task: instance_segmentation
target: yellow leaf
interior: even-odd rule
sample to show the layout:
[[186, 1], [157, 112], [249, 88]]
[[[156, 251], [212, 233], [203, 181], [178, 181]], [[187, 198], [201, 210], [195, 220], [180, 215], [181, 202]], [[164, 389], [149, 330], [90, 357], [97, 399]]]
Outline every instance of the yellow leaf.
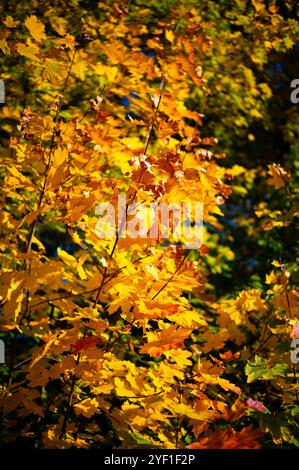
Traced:
[[48, 180], [49, 184], [54, 188], [58, 187], [68, 174], [68, 166], [64, 164], [66, 163], [68, 157], [68, 153], [67, 149], [63, 149], [59, 147], [55, 150], [50, 171], [49, 172]]
[[166, 318], [168, 318], [173, 322], [174, 322], [179, 325], [186, 328], [198, 328], [199, 326], [203, 326], [207, 325], [207, 323], [203, 316], [198, 312], [194, 310], [188, 310], [176, 313], [175, 313], [171, 315], [166, 315]]
[[233, 176], [238, 176], [246, 171], [246, 168], [242, 166], [235, 164], [231, 169], [230, 167], [227, 171], [227, 173]]
[[0, 48], [4, 54], [8, 54], [10, 51], [9, 47], [7, 43], [6, 39], [0, 39]]
[[40, 59], [35, 55], [39, 53], [39, 47], [35, 44], [26, 45], [22, 43], [18, 43], [17, 46], [17, 52], [21, 55], [25, 57], [29, 58], [33, 60], [39, 61]]
[[174, 34], [172, 30], [166, 30], [165, 32], [165, 36], [168, 41], [172, 43], [174, 39]]
[[38, 352], [32, 360], [29, 366], [29, 370], [31, 368], [46, 355], [51, 347], [55, 342], [58, 338], [60, 334], [60, 330], [58, 330], [54, 333], [50, 333], [48, 336], [47, 341]]
[[12, 279], [11, 284], [7, 292], [6, 297], [2, 300], [7, 300], [3, 308], [3, 312], [5, 316], [13, 316], [15, 322], [16, 322], [21, 309], [21, 305], [24, 298], [24, 292], [23, 288], [24, 280], [22, 279]]
[[71, 267], [75, 267], [77, 265], [77, 261], [75, 257], [69, 254], [64, 250], [59, 247], [57, 249], [57, 253], [59, 257], [60, 258], [68, 265]]
[[278, 164], [274, 164], [272, 165], [268, 165], [268, 173], [269, 173], [271, 177], [267, 181], [268, 184], [273, 186], [277, 189], [287, 185], [290, 179], [290, 175], [289, 174], [282, 166]]
[[85, 271], [82, 266], [87, 258], [88, 258], [88, 255], [86, 254], [84, 255], [82, 255], [79, 260], [77, 266], [77, 271], [79, 275], [80, 279], [86, 280], [87, 279], [87, 275], [86, 275]]
[[271, 271], [271, 273], [270, 274], [266, 274], [266, 284], [275, 284], [277, 280], [277, 278], [274, 272], [275, 271]]
[[7, 28], [14, 28], [18, 26], [19, 22], [20, 21], [15, 21], [11, 16], [7, 16], [5, 20], [3, 22]]
[[8, 176], [7, 179], [9, 182], [9, 184], [13, 184], [13, 181], [19, 187], [24, 187], [27, 191], [32, 192], [36, 191], [37, 188], [23, 175], [14, 167], [9, 167], [8, 170], [11, 175], [13, 175], [12, 177]]
[[97, 399], [93, 398], [88, 398], [74, 405], [75, 411], [77, 415], [82, 415], [88, 418], [89, 418], [95, 414], [97, 410], [99, 405]]
[[39, 21], [35, 15], [31, 15], [31, 16], [26, 18], [25, 23], [25, 25], [29, 31], [32, 37], [38, 42], [39, 42], [46, 39], [45, 28], [41, 21]]
[[51, 58], [46, 58], [44, 64], [45, 64], [44, 75], [51, 83], [55, 84], [59, 83], [62, 79], [64, 79], [66, 72], [66, 67], [64, 63]]
[[177, 348], [181, 347], [185, 339], [190, 335], [191, 331], [190, 329], [186, 329], [179, 327], [171, 326], [160, 332], [156, 333], [148, 333], [149, 342], [140, 349], [141, 353], [145, 353], [149, 354], [153, 357], [157, 357], [163, 354], [163, 352], [173, 348]]
[[170, 404], [167, 404], [167, 408], [169, 408], [173, 413], [188, 417], [195, 420], [210, 421], [213, 415], [212, 411], [205, 410], [197, 412], [189, 405], [182, 403], [176, 403], [174, 402]]
[[187, 366], [188, 366], [192, 365], [192, 361], [189, 359], [192, 357], [192, 353], [190, 351], [179, 349], [171, 349], [173, 350], [165, 351], [164, 353], [167, 359], [170, 359], [172, 363], [173, 361], [182, 369]]
[[259, 12], [261, 11], [266, 7], [262, 4], [264, 3], [261, 3], [256, 0], [252, 0], [252, 3], [256, 11]]
[[79, 261], [73, 256], [69, 254], [65, 251], [58, 247], [57, 251], [59, 258], [60, 258], [64, 261], [66, 265], [73, 269], [75, 269], [78, 273], [80, 278], [83, 279], [87, 279], [87, 276], [84, 269], [83, 269], [82, 265], [85, 261], [87, 257], [85, 254], [80, 257]]
[[274, 260], [271, 264], [276, 267], [279, 268], [283, 267], [284, 265], [280, 263], [276, 260]]

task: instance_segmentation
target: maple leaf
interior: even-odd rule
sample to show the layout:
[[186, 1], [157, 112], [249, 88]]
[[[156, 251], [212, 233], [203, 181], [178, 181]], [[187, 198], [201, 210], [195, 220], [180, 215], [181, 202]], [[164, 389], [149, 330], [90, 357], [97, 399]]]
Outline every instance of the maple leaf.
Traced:
[[66, 65], [61, 61], [51, 58], [46, 57], [44, 61], [44, 68], [43, 73], [44, 77], [52, 83], [57, 84], [65, 77], [66, 73]]
[[171, 326], [165, 329], [160, 332], [156, 333], [148, 333], [149, 342], [140, 348], [140, 352], [149, 354], [153, 357], [157, 357], [163, 354], [164, 351], [182, 346], [184, 341], [190, 334], [192, 330], [179, 327]]
[[172, 350], [164, 351], [165, 356], [172, 362], [176, 363], [182, 370], [185, 366], [189, 366], [192, 365], [192, 361], [189, 359], [192, 357], [192, 353], [190, 351], [179, 349], [176, 349]]
[[241, 419], [242, 417], [246, 415], [246, 412], [248, 408], [246, 404], [241, 400], [240, 395], [234, 402], [232, 405], [224, 405], [223, 409], [221, 409], [221, 413], [219, 418], [231, 422]]
[[40, 349], [32, 360], [29, 365], [29, 369], [31, 368], [45, 356], [57, 340], [61, 333], [58, 329], [55, 333], [51, 334], [49, 334], [44, 345]]
[[211, 351], [213, 349], [220, 349], [222, 348], [229, 337], [229, 332], [225, 329], [223, 328], [212, 336], [208, 340], [204, 345], [202, 349], [206, 353]]
[[89, 337], [82, 338], [72, 345], [73, 351], [74, 349], [74, 354], [78, 354], [80, 351], [85, 350], [86, 350], [91, 347], [101, 344], [103, 344], [103, 341], [94, 336], [87, 336]]
[[257, 400], [251, 399], [253, 398], [248, 398], [246, 402], [246, 403], [249, 409], [250, 408], [256, 410], [260, 412], [264, 413], [268, 410], [267, 409], [263, 403]]
[[290, 179], [290, 175], [289, 174], [281, 165], [277, 164], [271, 164], [273, 165], [268, 165], [268, 173], [272, 176], [267, 181], [268, 184], [273, 186], [277, 189], [278, 189], [287, 185]]
[[203, 382], [207, 384], [219, 385], [222, 389], [226, 391], [231, 390], [239, 395], [241, 393], [241, 389], [232, 383], [228, 380], [223, 378], [220, 376], [223, 369], [217, 365], [213, 365], [208, 361], [203, 362], [197, 365], [199, 372], [196, 374], [195, 379], [198, 382]]
[[26, 45], [22, 43], [17, 43], [17, 51], [19, 54], [32, 59], [33, 60], [37, 60], [38, 62], [39, 58], [35, 55], [39, 53], [39, 47], [35, 44], [34, 43], [30, 43], [30, 45]]
[[7, 16], [5, 20], [3, 22], [7, 28], [16, 28], [19, 24], [21, 22], [14, 20], [11, 16]]
[[2, 274], [0, 289], [0, 298], [1, 302], [5, 302], [3, 308], [3, 313], [5, 318], [13, 317], [15, 323], [16, 322], [20, 313], [21, 309], [22, 301], [24, 300], [25, 294], [24, 287], [26, 283], [26, 277], [20, 273], [19, 274], [11, 272], [7, 272]]
[[285, 374], [288, 367], [287, 364], [280, 363], [274, 364], [269, 364], [269, 361], [257, 355], [256, 355], [254, 361], [248, 361], [245, 368], [245, 372], [247, 376], [247, 382], [251, 383], [257, 380], [272, 380], [278, 377], [283, 377]]
[[208, 437], [202, 437], [196, 442], [191, 444], [186, 448], [193, 449], [259, 449], [260, 445], [257, 439], [262, 437], [263, 433], [260, 429], [253, 430], [251, 426], [247, 426], [240, 431], [236, 431], [231, 427], [230, 427], [224, 431], [217, 431], [212, 434]]
[[[82, 279], [86, 279], [87, 277], [86, 273], [82, 266], [86, 258], [84, 255], [78, 260], [73, 256], [68, 253], [64, 250], [58, 247], [57, 252], [58, 256], [72, 269], [77, 271], [80, 278]], [[56, 174], [56, 171], [53, 176], [53, 178]]]
[[[4, 134], [0, 138], [7, 148], [1, 149], [2, 175], [0, 223], [1, 307], [1, 327], [10, 345], [17, 343], [8, 368], [3, 368], [5, 388], [0, 407], [7, 441], [15, 440], [17, 432], [30, 443], [42, 417], [42, 446], [59, 448], [101, 446], [180, 448], [197, 438], [190, 448], [258, 448], [257, 432], [243, 424], [257, 419], [248, 409], [259, 411], [263, 428], [269, 430], [266, 446], [273, 434], [273, 444], [295, 445], [296, 390], [287, 348], [281, 348], [281, 337], [298, 338], [298, 291], [292, 288], [290, 273], [294, 271], [289, 243], [281, 247], [288, 251], [290, 269], [276, 261], [276, 270], [265, 278], [272, 288], [263, 296], [263, 287], [241, 290], [246, 280], [239, 278], [237, 259], [228, 245], [236, 246], [226, 225], [230, 217], [241, 227], [246, 247], [251, 238], [258, 242], [257, 259], [268, 273], [271, 259], [259, 256], [269, 240], [262, 231], [283, 227], [288, 234], [292, 226], [297, 194], [289, 173], [278, 164], [268, 165], [269, 175], [256, 186], [255, 178], [266, 173], [252, 153], [250, 163], [240, 167], [236, 152], [231, 152], [232, 164], [219, 162], [238, 139], [258, 140], [260, 135], [248, 133], [256, 120], [265, 118], [272, 92], [268, 83], [259, 83], [268, 62], [268, 52], [285, 51], [294, 44], [296, 21], [289, 21], [288, 7], [283, 18], [275, 4], [266, 9], [261, 0], [251, 1], [252, 16], [248, 19], [246, 2], [239, 0], [231, 18], [238, 14], [238, 33], [224, 11], [223, 2], [194, 2], [191, 10], [168, 1], [167, 15], [158, 19], [156, 12], [139, 6], [130, 10], [130, 22], [124, 8], [109, 1], [99, 16], [87, 12], [85, 2], [79, 2], [62, 18], [55, 5], [46, 11], [44, 20], [28, 13], [28, 9], [18, 5], [20, 23], [10, 16], [4, 18], [0, 41], [3, 59], [3, 81], [11, 81], [9, 104], [1, 106]], [[187, 234], [176, 240], [162, 236], [168, 224], [149, 207], [180, 202], [203, 203], [206, 244], [186, 251]], [[109, 200], [116, 210], [118, 194], [127, 194], [127, 202], [138, 204], [136, 217], [128, 208], [126, 231], [132, 237], [117, 237], [113, 226], [105, 222], [102, 239], [94, 233], [97, 222], [94, 205]], [[238, 216], [221, 209], [232, 190], [241, 197], [239, 206], [260, 198], [256, 211]], [[281, 408], [278, 415], [265, 412], [273, 407], [272, 386], [266, 394], [255, 380], [274, 380], [281, 390]], [[279, 205], [279, 196], [264, 203], [263, 183], [282, 190], [287, 206]], [[251, 389], [262, 401], [251, 398], [244, 402], [244, 366]], [[149, 219], [159, 227], [158, 234], [150, 239], [145, 221]], [[88, 23], [76, 37], [66, 32], [75, 29], [87, 13]], [[252, 62], [259, 65], [259, 78], [243, 57], [250, 49]], [[296, 136], [295, 120], [285, 134], [292, 145]], [[211, 270], [213, 274], [229, 276], [231, 283], [204, 276]], [[263, 357], [250, 361], [251, 352], [262, 347]], [[136, 218], [144, 236], [134, 238]], [[176, 217], [170, 217], [169, 228], [178, 227]], [[208, 109], [209, 121], [195, 109]], [[232, 187], [223, 182], [235, 178], [237, 183]], [[210, 131], [220, 138], [201, 137]], [[46, 37], [46, 24], [55, 34]], [[239, 419], [237, 432], [230, 424]], [[244, 147], [244, 157], [249, 157], [250, 149]], [[224, 79], [216, 81], [220, 68]], [[286, 153], [286, 168], [292, 168]], [[59, 393], [50, 398], [59, 383]], [[102, 429], [114, 429], [106, 436]], [[159, 90], [156, 84], [163, 73]], [[239, 387], [228, 380], [232, 376]], [[215, 146], [214, 153], [205, 147]]]
[[8, 54], [10, 53], [10, 49], [8, 44], [6, 40], [7, 39], [0, 39], [0, 49], [2, 50], [3, 54]]
[[179, 132], [179, 123], [172, 120], [165, 120], [161, 119], [159, 122], [157, 127], [160, 137], [163, 139], [168, 136], [171, 135], [175, 134]]
[[193, 420], [208, 421], [212, 420], [213, 413], [212, 411], [206, 410], [197, 410], [193, 408], [189, 405], [183, 403], [167, 402], [166, 403], [167, 408], [171, 410], [175, 415], [179, 414], [187, 417]]
[[29, 31], [31, 35], [37, 42], [41, 42], [43, 40], [47, 39], [47, 37], [45, 33], [45, 28], [41, 21], [37, 19], [38, 18], [34, 15], [30, 15], [32, 16], [27, 17], [25, 21], [25, 25]]
[[78, 415], [82, 415], [88, 418], [92, 416], [96, 413], [99, 406], [98, 400], [95, 398], [87, 398], [74, 405], [75, 413]]

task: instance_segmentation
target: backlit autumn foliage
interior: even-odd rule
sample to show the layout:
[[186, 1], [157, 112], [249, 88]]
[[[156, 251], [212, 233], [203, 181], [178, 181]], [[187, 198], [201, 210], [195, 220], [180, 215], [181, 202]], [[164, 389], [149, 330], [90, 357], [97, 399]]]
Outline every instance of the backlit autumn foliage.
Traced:
[[[3, 12], [0, 36], [1, 76], [5, 84], [6, 101], [1, 107], [1, 172], [0, 309], [1, 335], [6, 347], [6, 363], [1, 365], [1, 442], [6, 446], [21, 445], [31, 447], [62, 448], [76, 447], [230, 449], [299, 445], [298, 367], [290, 361], [291, 340], [299, 337], [298, 271], [295, 253], [298, 192], [296, 170], [298, 166], [298, 111], [287, 108], [288, 124], [281, 123], [275, 110], [269, 67], [291, 53], [299, 38], [292, 2], [287, 2], [283, 12], [275, 1], [238, 0], [234, 8], [223, 10], [222, 2], [170, 1], [104, 2], [94, 3], [71, 1], [12, 3]], [[116, 208], [119, 195], [126, 195], [127, 204], [140, 204], [146, 219], [150, 204], [203, 203], [204, 238], [202, 247], [190, 249], [181, 243], [150, 236], [122, 238], [107, 225], [103, 239], [96, 235], [96, 206], [107, 201]], [[289, 149], [283, 162], [272, 155], [260, 156], [260, 147], [252, 147], [262, 129], [273, 134], [280, 128]]]

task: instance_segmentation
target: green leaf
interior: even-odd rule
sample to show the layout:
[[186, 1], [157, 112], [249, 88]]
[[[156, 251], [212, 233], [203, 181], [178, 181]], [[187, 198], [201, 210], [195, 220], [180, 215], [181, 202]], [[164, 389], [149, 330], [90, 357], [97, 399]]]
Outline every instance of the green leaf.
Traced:
[[279, 363], [275, 364], [271, 364], [270, 362], [263, 358], [256, 355], [255, 357], [255, 361], [248, 361], [245, 368], [245, 372], [247, 376], [247, 383], [250, 383], [256, 380], [271, 380], [278, 376], [284, 376], [285, 371], [288, 367], [288, 365]]

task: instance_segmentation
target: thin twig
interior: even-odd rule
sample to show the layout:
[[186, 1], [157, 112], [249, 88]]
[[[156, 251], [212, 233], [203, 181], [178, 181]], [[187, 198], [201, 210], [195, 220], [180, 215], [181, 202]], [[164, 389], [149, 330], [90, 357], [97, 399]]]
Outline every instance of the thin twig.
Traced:
[[188, 252], [187, 249], [180, 263], [176, 269], [174, 273], [166, 282], [152, 298], [151, 300], [154, 300], [167, 286], [172, 280], [178, 272], [183, 264], [188, 255]]
[[[47, 182], [48, 172], [51, 164], [55, 138], [58, 128], [58, 119], [71, 71], [75, 58], [78, 49], [75, 47], [74, 51], [66, 77], [54, 118], [55, 125], [52, 134], [50, 145], [48, 161], [44, 173], [44, 181], [38, 202], [37, 211], [41, 208], [45, 194]], [[23, 263], [23, 270], [27, 271], [27, 256], [31, 253], [32, 244], [36, 229], [38, 219], [38, 215], [37, 215], [31, 226], [25, 251], [26, 257]], [[14, 343], [9, 372], [4, 399], [6, 397], [11, 386], [13, 377], [14, 365], [16, 353], [17, 337], [17, 330], [14, 331]], [[26, 304], [25, 311], [23, 315], [23, 319], [27, 315], [29, 306], [29, 290], [26, 290]], [[1, 427], [3, 421], [4, 401], [0, 413], [0, 421]], [[31, 268], [31, 262], [29, 265], [29, 273]], [[84, 28], [82, 26], [81, 36]]]
[[[129, 207], [134, 201], [138, 191], [134, 189], [132, 200], [126, 204], [125, 212], [121, 223], [120, 230], [118, 228], [116, 235], [115, 240], [113, 245], [108, 259], [107, 264], [104, 269], [103, 276], [99, 287], [98, 287], [93, 306], [95, 308], [100, 298], [105, 282], [108, 271], [108, 267], [113, 257], [117, 244], [119, 240], [119, 233], [122, 229], [126, 219]], [[71, 410], [75, 384], [76, 382], [76, 377], [75, 372], [72, 377], [70, 392], [69, 394], [67, 408], [62, 425], [61, 430], [59, 437], [62, 439], [66, 433], [68, 421]], [[162, 78], [160, 88], [160, 94], [158, 103], [155, 110], [154, 118], [147, 137], [144, 148], [144, 155], [146, 154], [153, 131], [159, 108], [165, 84], [165, 80], [163, 76]], [[84, 339], [88, 330], [88, 326], [85, 326], [83, 337]], [[138, 183], [140, 183], [143, 171], [141, 167], [140, 172]], [[76, 364], [79, 364], [80, 360], [80, 352], [77, 358]]]
[[248, 360], [252, 359], [252, 357], [254, 357], [264, 346], [270, 339], [274, 336], [272, 332], [258, 347], [249, 357]]

